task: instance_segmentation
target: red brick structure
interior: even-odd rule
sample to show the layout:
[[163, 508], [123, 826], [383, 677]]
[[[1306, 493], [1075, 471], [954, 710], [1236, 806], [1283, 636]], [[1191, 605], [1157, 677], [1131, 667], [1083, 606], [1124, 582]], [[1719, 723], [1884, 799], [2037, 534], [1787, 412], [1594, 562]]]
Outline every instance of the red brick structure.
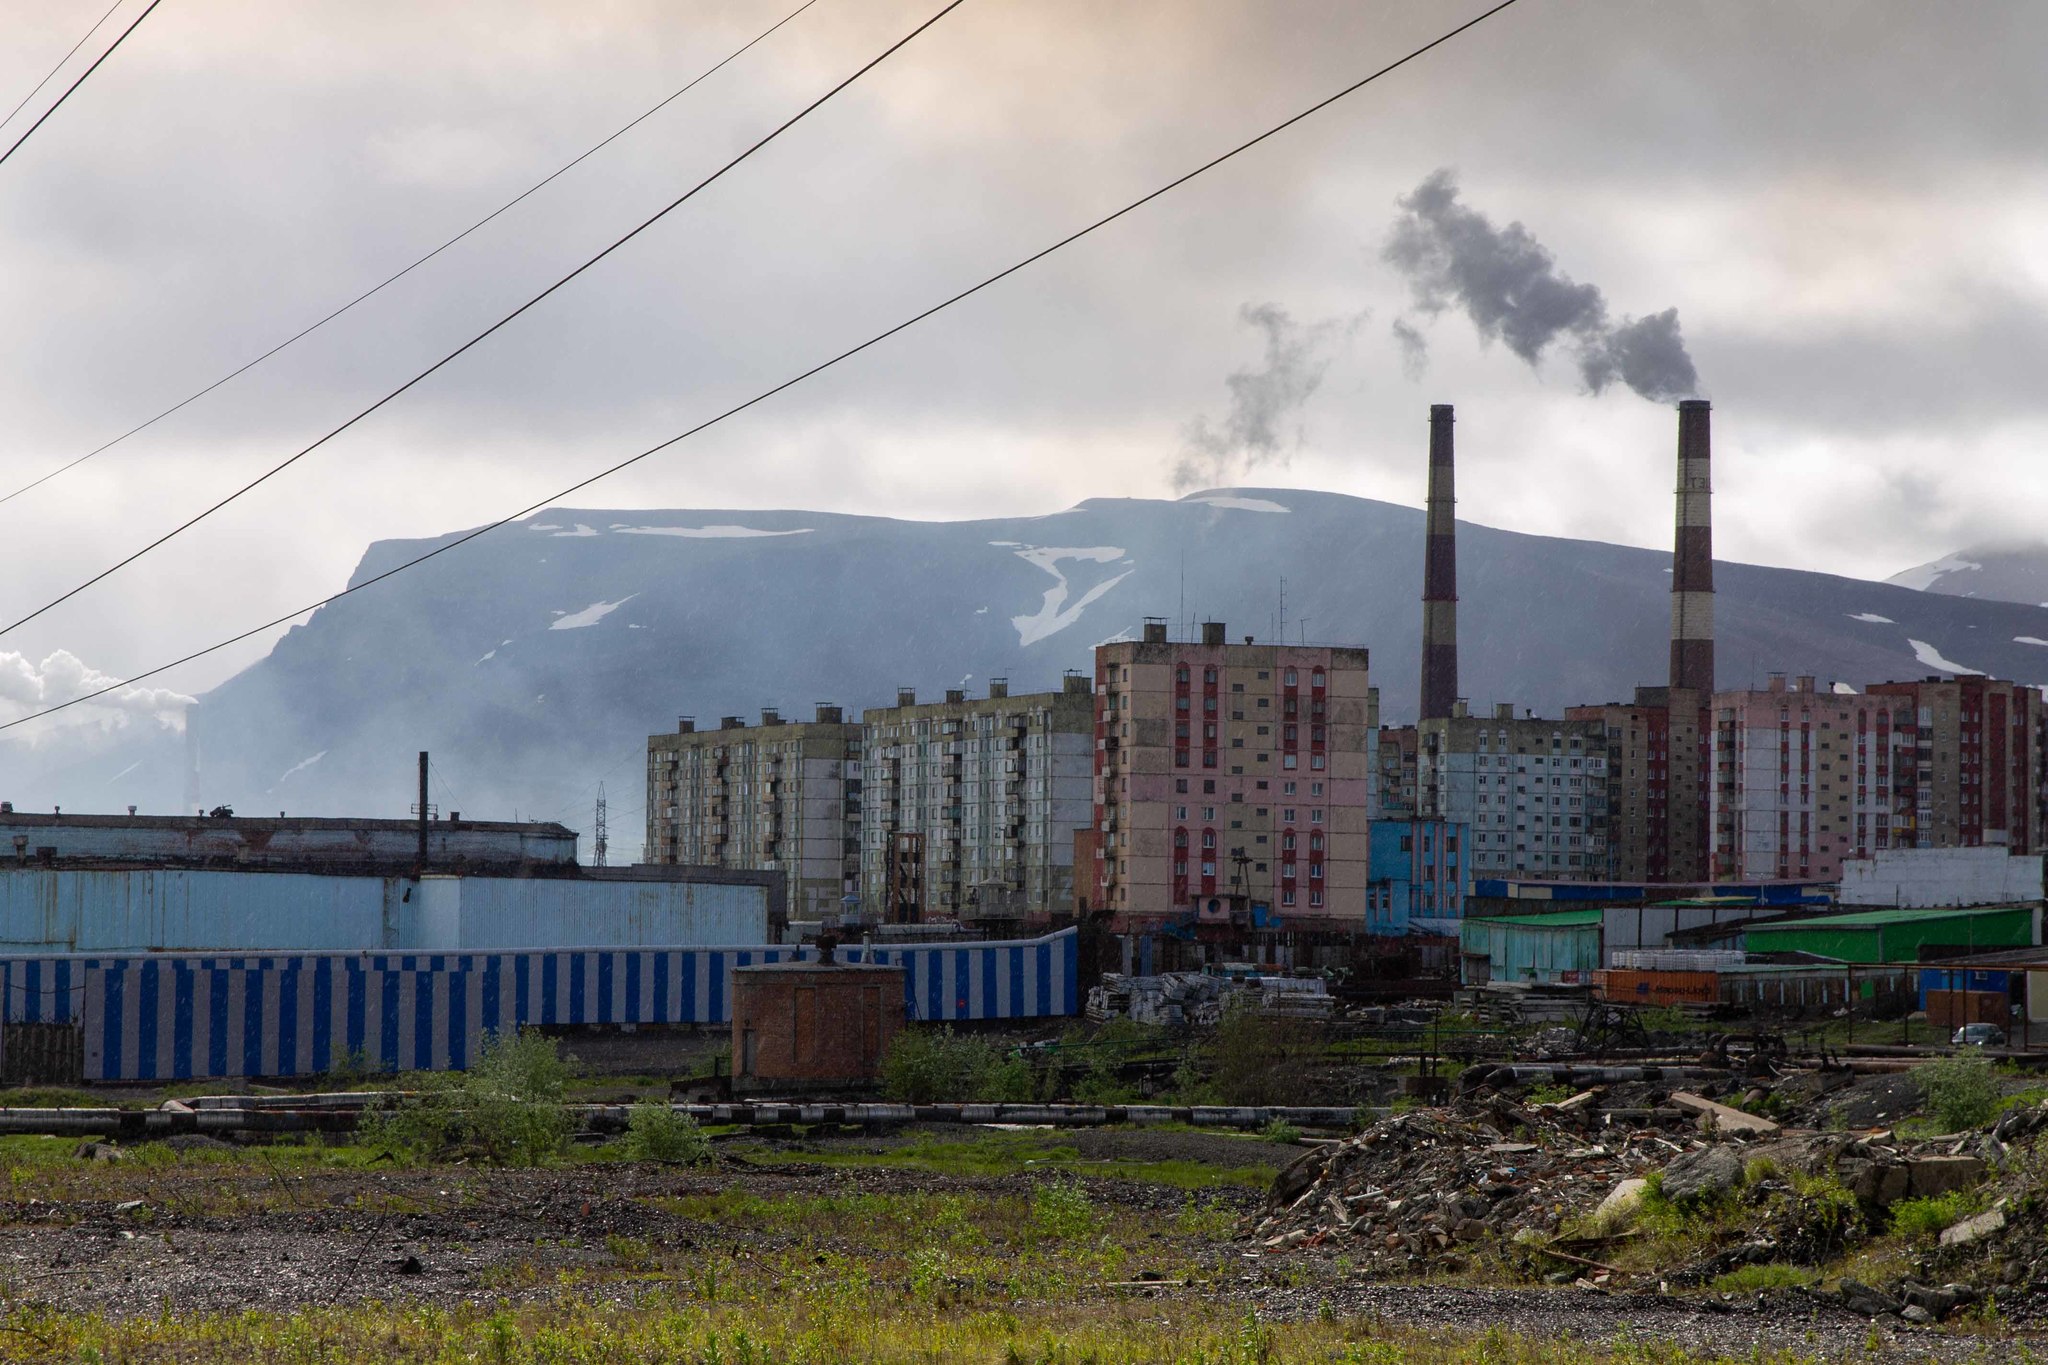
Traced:
[[871, 1086], [879, 1078], [881, 1058], [905, 1020], [905, 976], [902, 967], [824, 962], [794, 962], [736, 968], [732, 980], [732, 1055], [735, 1089], [757, 1092], [847, 1089]]

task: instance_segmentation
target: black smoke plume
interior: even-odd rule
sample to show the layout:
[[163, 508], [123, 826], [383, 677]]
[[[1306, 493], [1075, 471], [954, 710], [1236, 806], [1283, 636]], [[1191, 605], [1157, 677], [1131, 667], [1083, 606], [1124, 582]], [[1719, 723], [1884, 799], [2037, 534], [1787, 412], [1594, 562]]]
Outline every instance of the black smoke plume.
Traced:
[[[1417, 309], [1431, 315], [1461, 308], [1486, 341], [1498, 340], [1533, 367], [1554, 343], [1571, 349], [1587, 390], [1598, 393], [1617, 380], [1647, 400], [1665, 402], [1695, 395], [1698, 376], [1681, 336], [1676, 309], [1612, 323], [1601, 291], [1594, 285], [1576, 282], [1559, 270], [1552, 254], [1518, 221], [1499, 229], [1483, 214], [1461, 203], [1453, 172], [1439, 168], [1398, 203], [1401, 211], [1381, 254], [1408, 279]], [[1398, 319], [1394, 330], [1412, 374], [1426, 357], [1425, 343], [1414, 325]]]

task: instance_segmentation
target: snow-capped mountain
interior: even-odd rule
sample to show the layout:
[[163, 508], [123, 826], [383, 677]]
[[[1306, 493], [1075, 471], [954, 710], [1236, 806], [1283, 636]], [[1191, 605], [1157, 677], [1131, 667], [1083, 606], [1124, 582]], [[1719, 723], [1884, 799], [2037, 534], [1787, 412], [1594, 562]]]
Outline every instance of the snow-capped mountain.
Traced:
[[[688, 713], [704, 724], [771, 705], [796, 718], [823, 700], [854, 708], [890, 704], [901, 685], [928, 696], [1006, 676], [1017, 691], [1057, 686], [1062, 670], [1089, 667], [1094, 644], [1137, 631], [1146, 616], [1227, 622], [1230, 634], [1368, 645], [1388, 724], [1412, 719], [1417, 683], [1423, 515], [1413, 508], [1325, 493], [1235, 488], [1172, 500], [1096, 499], [1048, 516], [927, 523], [810, 512], [549, 510], [324, 609], [286, 635], [267, 658], [202, 698], [190, 717], [197, 773], [189, 797], [242, 810], [402, 816], [414, 797], [415, 751], [432, 750], [439, 806], [481, 817], [556, 817], [587, 830], [598, 781], [608, 783], [615, 850], [639, 843], [645, 737]], [[1666, 674], [1669, 554], [1460, 524], [1462, 690], [1479, 706], [1502, 700], [1553, 714], [1569, 703], [1618, 699]], [[1815, 574], [1725, 563], [1717, 567], [1720, 682], [1742, 687], [1777, 669], [1853, 684], [1962, 669], [2048, 682], [2048, 609]], [[25, 804], [176, 809], [187, 796], [183, 760], [160, 740], [150, 750], [109, 752], [44, 790], [14, 789]], [[437, 542], [374, 543], [355, 572], [358, 582]]]
[[2007, 545], [1964, 550], [1891, 576], [1886, 582], [1908, 588], [1953, 596], [1983, 598], [2048, 606], [2048, 545]]

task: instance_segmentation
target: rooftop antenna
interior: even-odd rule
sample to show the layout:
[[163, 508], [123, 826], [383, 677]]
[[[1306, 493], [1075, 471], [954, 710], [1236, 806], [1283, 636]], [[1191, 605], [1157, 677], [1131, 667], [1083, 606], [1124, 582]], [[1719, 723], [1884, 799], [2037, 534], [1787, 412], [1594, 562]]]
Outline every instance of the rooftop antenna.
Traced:
[[600, 868], [607, 866], [608, 846], [607, 803], [604, 784], [600, 782], [596, 799], [594, 827], [594, 848], [593, 865]]

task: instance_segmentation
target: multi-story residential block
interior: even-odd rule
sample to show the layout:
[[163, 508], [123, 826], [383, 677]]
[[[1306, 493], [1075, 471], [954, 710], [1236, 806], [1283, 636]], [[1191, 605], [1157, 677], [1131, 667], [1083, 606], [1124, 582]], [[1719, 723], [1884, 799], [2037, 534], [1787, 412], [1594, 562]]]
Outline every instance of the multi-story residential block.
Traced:
[[1004, 680], [992, 680], [985, 699], [949, 689], [942, 702], [918, 703], [913, 691], [901, 691], [895, 706], [863, 712], [861, 895], [865, 914], [889, 922], [982, 917], [1014, 919], [1047, 912], [1070, 913], [1075, 903], [1075, 831], [1091, 824], [1093, 705], [1087, 676], [1069, 673], [1060, 691], [1011, 695]]
[[1200, 643], [1169, 640], [1164, 622], [1147, 621], [1140, 640], [1105, 643], [1096, 650], [1095, 820], [1100, 839], [1093, 900], [1128, 928], [1185, 919], [1248, 925], [1260, 911], [1286, 928], [1358, 929], [1364, 924], [1378, 716], [1365, 649], [1226, 642], [1222, 623], [1204, 623]]
[[1370, 878], [1365, 929], [1376, 936], [1403, 936], [1414, 930], [1453, 932], [1445, 922], [1461, 918], [1469, 879], [1465, 857], [1470, 844], [1470, 827], [1441, 820], [1376, 820], [1370, 824]]
[[1766, 690], [1724, 691], [1714, 696], [1714, 776], [1710, 814], [1714, 838], [1714, 876], [1732, 879], [1838, 878], [1844, 857], [1869, 857], [1872, 850], [1914, 846], [1916, 724], [1910, 698], [1816, 690], [1813, 677], [1800, 676], [1788, 687], [1784, 675], [1773, 675]]
[[652, 735], [648, 741], [645, 860], [649, 862], [782, 871], [787, 879], [791, 918], [838, 916], [843, 899], [855, 889], [859, 866], [861, 726], [846, 721], [839, 706], [820, 705], [812, 722], [785, 721], [774, 709], [762, 711], [760, 725], [748, 726], [741, 717], [724, 717], [716, 730], [697, 730], [692, 717], [681, 717], [676, 732]]
[[1706, 880], [1712, 845], [1707, 831], [1710, 800], [1707, 746], [1711, 730], [1703, 697], [1694, 690], [1639, 686], [1633, 701], [1567, 708], [1567, 720], [1598, 723], [1605, 735], [1607, 831], [1605, 866], [1596, 873], [1600, 879], [1629, 883], [1686, 883]]
[[1870, 695], [1906, 700], [1912, 705], [1915, 730], [1915, 847], [2003, 846], [2020, 855], [2043, 851], [2043, 729], [2048, 723], [2048, 710], [2037, 688], [1975, 675], [1876, 684], [1868, 688]]
[[1470, 846], [1466, 861], [1472, 877], [1526, 877], [1579, 880], [1605, 875], [1607, 830], [1607, 758], [1604, 726], [1595, 721], [1516, 717], [1512, 705], [1499, 704], [1491, 717], [1473, 716], [1461, 701], [1450, 717], [1423, 720], [1418, 728], [1418, 819], [1445, 821], [1470, 828]]
[[1418, 767], [1418, 732], [1415, 726], [1382, 727], [1378, 730], [1374, 766], [1376, 772], [1374, 819], [1397, 821], [1414, 819], [1417, 815], [1419, 786]]
[[1877, 684], [1863, 694], [1817, 691], [1812, 678], [1773, 677], [1767, 690], [1719, 693], [1715, 696], [1714, 875], [1758, 879], [1839, 878], [1843, 858], [1869, 858], [1877, 849], [1993, 846], [2027, 854], [2042, 848], [2042, 701], [2031, 687], [1977, 676]]

